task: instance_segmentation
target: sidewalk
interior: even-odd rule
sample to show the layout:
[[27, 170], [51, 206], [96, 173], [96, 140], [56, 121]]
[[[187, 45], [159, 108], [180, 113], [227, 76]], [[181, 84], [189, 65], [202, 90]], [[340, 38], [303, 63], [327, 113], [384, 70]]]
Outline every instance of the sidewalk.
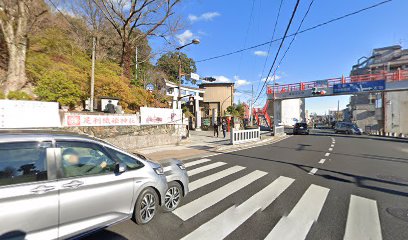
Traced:
[[281, 138], [282, 137], [275, 137], [271, 136], [270, 132], [261, 132], [261, 140], [256, 142], [252, 142], [236, 145], [230, 145], [229, 137], [230, 137], [228, 132], [226, 138], [222, 138], [222, 131], [218, 138], [213, 136], [213, 131], [190, 131], [190, 138], [184, 140], [178, 145], [168, 145], [138, 149], [137, 151], [153, 160], [158, 161], [162, 161], [168, 159], [174, 158], [184, 160], [191, 158], [203, 156], [241, 148], [246, 147], [254, 146]]

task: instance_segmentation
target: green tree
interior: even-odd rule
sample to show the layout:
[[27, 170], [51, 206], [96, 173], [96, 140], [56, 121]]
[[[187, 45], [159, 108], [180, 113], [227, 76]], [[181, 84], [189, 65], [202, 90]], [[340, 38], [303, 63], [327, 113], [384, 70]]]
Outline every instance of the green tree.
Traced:
[[81, 98], [81, 92], [79, 86], [69, 79], [65, 73], [58, 71], [52, 71], [39, 80], [35, 92], [41, 100], [48, 101], [55, 101], [59, 102], [62, 106], [68, 106], [72, 108], [80, 102]]
[[19, 91], [10, 91], [7, 96], [8, 99], [13, 100], [33, 100], [32, 96], [31, 96], [25, 92]]
[[226, 113], [231, 115], [235, 117], [238, 117], [243, 118], [244, 116], [245, 109], [243, 104], [239, 103], [240, 104], [235, 104], [231, 106], [227, 107]]
[[[176, 83], [178, 82], [179, 57], [178, 53], [176, 52], [170, 52], [163, 55], [158, 59], [157, 63], [157, 67], [167, 75], [168, 79], [169, 80]], [[190, 58], [184, 53], [180, 53], [181, 68], [182, 72], [183, 75], [187, 75], [193, 72], [196, 72], [197, 70], [195, 62], [192, 58]], [[185, 82], [187, 78], [185, 78], [181, 80], [183, 84]], [[191, 81], [194, 85], [196, 82], [195, 80], [191, 80]]]

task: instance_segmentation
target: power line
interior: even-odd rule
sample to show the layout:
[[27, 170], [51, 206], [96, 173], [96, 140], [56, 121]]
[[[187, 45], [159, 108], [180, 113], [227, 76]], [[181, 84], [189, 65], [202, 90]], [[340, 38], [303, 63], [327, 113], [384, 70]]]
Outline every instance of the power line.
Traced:
[[[291, 41], [286, 49], [277, 66], [276, 65], [273, 75], [275, 79], [275, 75], [278, 68], [281, 64], [283, 60], [286, 56], [287, 53], [291, 47], [297, 36], [304, 22], [304, 21], [308, 15], [312, 6], [314, 2], [314, 0], [312, 0], [309, 5], [306, 12], [305, 13]], [[267, 76], [265, 80], [265, 83], [259, 94], [261, 94], [263, 90], [265, 85], [266, 85], [269, 80], [268, 81], [269, 76]], [[256, 103], [256, 100], [255, 101]]]
[[[384, 4], [392, 1], [394, 0], [387, 0], [370, 6], [350, 13], [330, 20], [316, 25], [305, 29], [299, 32], [298, 34], [304, 33], [305, 32], [310, 31], [323, 26], [331, 23], [357, 14], [366, 11]], [[238, 53], [245, 51], [263, 46], [277, 41], [282, 40], [282, 38], [279, 38], [274, 40], [255, 45], [247, 48], [242, 49], [212, 57], [195, 61], [198, 62], [203, 62], [224, 57]], [[294, 34], [291, 34], [286, 36], [286, 38], [289, 37], [294, 36]]]
[[264, 71], [266, 67], [267, 62], [269, 58], [269, 55], [271, 48], [274, 36], [275, 36], [277, 26], [279, 17], [280, 15], [281, 8], [283, 3], [283, 0], [281, 0], [280, 3], [277, 16], [275, 21], [273, 33], [271, 37], [271, 41], [270, 41], [266, 58], [264, 62], [264, 63], [261, 74], [260, 78], [260, 82], [259, 80], [256, 90], [257, 93], [259, 89], [259, 88], [264, 72]]
[[[278, 49], [276, 54], [274, 58], [274, 60], [269, 71], [266, 79], [268, 79], [269, 76], [275, 64], [281, 49], [283, 45], [284, 41], [286, 38], [288, 32], [292, 23], [294, 17], [296, 13], [298, 6], [300, 2], [300, 0], [297, 0], [296, 4], [293, 11], [291, 15], [291, 17], [287, 26], [285, 32]], [[265, 87], [267, 81], [265, 81], [260, 92], [259, 93], [255, 101], [254, 102], [255, 104], [262, 92], [264, 87]]]

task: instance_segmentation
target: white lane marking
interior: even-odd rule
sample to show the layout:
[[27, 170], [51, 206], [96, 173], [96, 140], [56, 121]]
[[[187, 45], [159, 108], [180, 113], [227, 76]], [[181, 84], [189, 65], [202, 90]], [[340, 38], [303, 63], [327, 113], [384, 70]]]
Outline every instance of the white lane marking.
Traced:
[[294, 181], [294, 179], [282, 176], [281, 176], [266, 187], [238, 206], [233, 206], [223, 212], [214, 218], [204, 224], [186, 236], [181, 239], [185, 240], [192, 240], [223, 239], [226, 237], [259, 210], [263, 211], [265, 209], [289, 187]]
[[229, 168], [211, 175], [207, 176], [197, 180], [190, 183], [189, 184], [189, 190], [190, 192], [195, 190], [199, 188], [209, 184], [218, 180], [228, 176], [232, 174], [242, 170], [246, 168], [245, 167], [239, 166], [234, 166]]
[[331, 153], [325, 153], [325, 155], [327, 158], [330, 154]]
[[334, 143], [333, 145], [332, 143], [330, 147], [334, 147]]
[[318, 162], [321, 164], [323, 164], [326, 160], [327, 159], [322, 159]]
[[313, 170], [312, 168], [308, 174], [310, 175], [314, 175], [318, 170], [317, 168], [313, 168]]
[[382, 239], [381, 229], [377, 204], [375, 200], [365, 198], [353, 195], [351, 194], [345, 233], [344, 240], [358, 240], [363, 239], [378, 240]]
[[187, 204], [180, 207], [172, 212], [176, 215], [184, 221], [185, 221], [222, 200], [227, 197], [267, 174], [266, 172], [256, 170], [248, 174], [213, 191]]
[[218, 162], [214, 163], [197, 168], [187, 171], [188, 176], [192, 176], [199, 173], [213, 169], [226, 164], [225, 162]]
[[313, 223], [317, 221], [319, 215], [329, 193], [329, 189], [312, 184], [303, 195], [299, 201], [287, 217], [282, 217], [265, 239], [270, 240], [274, 239], [285, 240], [301, 240], [305, 239]]
[[327, 149], [330, 151], [331, 151], [334, 149], [332, 148]]
[[203, 163], [210, 161], [211, 161], [211, 159], [205, 158], [197, 160], [196, 161], [188, 162], [184, 164], [186, 166], [184, 167], [189, 167]]

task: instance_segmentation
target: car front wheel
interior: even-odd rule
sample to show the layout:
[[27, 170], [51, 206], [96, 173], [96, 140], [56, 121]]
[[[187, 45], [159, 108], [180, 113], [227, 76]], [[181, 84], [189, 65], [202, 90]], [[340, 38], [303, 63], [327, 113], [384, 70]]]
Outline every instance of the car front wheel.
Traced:
[[182, 199], [182, 188], [180, 184], [176, 182], [171, 182], [167, 185], [169, 185], [167, 192], [166, 190], [165, 199], [165, 203], [163, 207], [164, 211], [169, 212], [170, 212], [177, 208], [179, 205]]
[[154, 217], [157, 211], [158, 205], [158, 196], [157, 194], [151, 187], [144, 189], [139, 196], [136, 202], [134, 213], [134, 219], [137, 224], [145, 224], [151, 221]]

